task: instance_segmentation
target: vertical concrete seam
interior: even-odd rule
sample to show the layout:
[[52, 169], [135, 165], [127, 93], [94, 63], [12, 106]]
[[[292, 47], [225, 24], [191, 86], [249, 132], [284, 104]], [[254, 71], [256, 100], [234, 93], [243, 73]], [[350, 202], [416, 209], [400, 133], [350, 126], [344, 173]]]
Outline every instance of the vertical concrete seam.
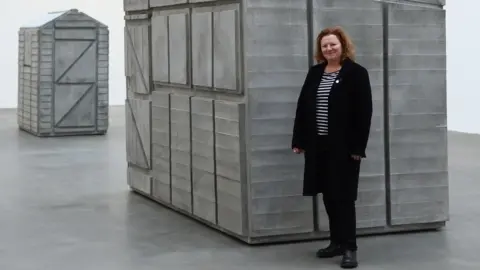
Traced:
[[383, 112], [384, 122], [383, 124], [384, 128], [384, 154], [385, 176], [385, 189], [386, 211], [386, 216], [387, 226], [391, 226], [391, 196], [390, 157], [390, 123], [389, 118], [390, 114], [389, 79], [389, 10], [389, 3], [382, 3], [382, 15], [383, 37], [383, 86], [384, 100]]
[[[37, 127], [35, 131], [34, 129], [34, 133], [38, 135], [40, 132], [40, 122], [41, 118], [40, 115], [41, 95], [41, 89], [40, 70], [42, 62], [41, 47], [43, 35], [42, 36], [43, 31], [43, 27], [36, 31], [38, 36], [39, 45], [37, 48], [38, 61], [37, 74], [37, 85], [36, 89], [37, 95], [37, 99], [36, 103], [37, 109], [36, 108], [37, 114], [37, 121], [36, 119]], [[53, 58], [52, 60], [52, 68], [53, 66]], [[54, 47], [55, 46], [52, 46], [52, 52]], [[22, 108], [23, 106], [23, 101], [22, 103]], [[23, 114], [22, 112], [22, 116], [23, 118]], [[23, 91], [23, 86], [22, 89]]]
[[192, 116], [192, 96], [190, 96], [188, 100], [189, 100], [189, 128], [190, 137], [189, 135], [190, 145], [189, 154], [190, 162], [189, 160], [190, 174], [190, 185], [191, 213], [194, 214], [194, 194], [193, 167], [193, 140], [192, 121], [193, 117]]
[[241, 30], [240, 24], [241, 15], [239, 9], [239, 5], [237, 10], [236, 8], [234, 15], [235, 26], [235, 59], [236, 79], [236, 83], [235, 81], [236, 87], [236, 94], [244, 94], [244, 92], [242, 88], [241, 90], [242, 84], [240, 83], [242, 75], [241, 73], [242, 71], [240, 67], [241, 62], [240, 61], [242, 49], [242, 47], [239, 41], [242, 35], [240, 34]]
[[[148, 17], [148, 28], [147, 32], [148, 38], [148, 55], [151, 56], [153, 55], [153, 45], [152, 47], [153, 41], [153, 26], [152, 22], [153, 14], [149, 12]], [[148, 95], [151, 97], [152, 92], [155, 90], [155, 86], [153, 78], [153, 62], [151, 57], [148, 58], [148, 62], [149, 86], [149, 91]]]
[[[306, 0], [306, 8], [307, 30], [307, 39], [308, 45], [307, 43], [308, 53], [308, 68], [314, 65], [314, 39], [313, 26], [314, 20], [313, 15], [313, 0]], [[314, 231], [319, 231], [318, 210], [318, 196], [312, 196], [313, 227]]]
[[[154, 90], [154, 86], [152, 72], [153, 68], [152, 67], [152, 61], [151, 57], [148, 61], [148, 83], [147, 81], [149, 87], [147, 92], [149, 105], [148, 108], [149, 112], [148, 113], [149, 129], [148, 127], [149, 137], [149, 151], [150, 153], [148, 161], [147, 159], [148, 165], [148, 170], [150, 185], [150, 196], [155, 197], [154, 190], [155, 185], [154, 184], [155, 179], [152, 174], [153, 170], [153, 155], [154, 155], [152, 139], [153, 137], [153, 107], [152, 94]], [[147, 16], [148, 16], [147, 33], [148, 51], [148, 55], [151, 56], [153, 51], [151, 46], [152, 42], [152, 16], [150, 12]]]
[[187, 86], [193, 90], [193, 95], [196, 95], [196, 88], [194, 87], [193, 78], [193, 47], [192, 49], [193, 43], [193, 38], [192, 27], [193, 29], [192, 23], [193, 9], [194, 8], [190, 7], [187, 12], [186, 21], [186, 39], [187, 44], [186, 48], [187, 62], [187, 72], [186, 76]]
[[168, 122], [169, 128], [168, 137], [169, 157], [169, 201], [171, 205], [172, 203], [172, 177], [172, 134], [171, 130], [172, 126], [171, 119], [171, 94], [167, 93], [168, 105]]
[[250, 208], [245, 206], [249, 204], [251, 194], [250, 191], [251, 187], [247, 185], [246, 178], [246, 173], [247, 159], [246, 161], [247, 148], [246, 139], [247, 141], [246, 130], [246, 103], [240, 103], [237, 108], [238, 110], [239, 140], [238, 138], [239, 147], [240, 169], [241, 197], [242, 209], [241, 213], [242, 217], [242, 226], [241, 231], [242, 235], [250, 235], [251, 231], [253, 227], [250, 220], [244, 217], [249, 217]]
[[193, 8], [189, 7], [187, 10], [186, 19], [186, 43], [187, 66], [187, 74], [186, 78], [187, 86], [192, 89], [192, 96], [189, 96], [189, 129], [190, 137], [189, 135], [190, 145], [190, 152], [189, 156], [190, 160], [189, 163], [190, 171], [190, 195], [191, 213], [193, 216], [195, 212], [194, 201], [194, 191], [193, 168], [193, 142], [192, 119], [193, 121], [192, 112], [192, 99], [196, 94], [196, 90], [193, 86], [193, 69], [192, 60], [193, 56], [192, 39], [193, 35], [192, 30], [192, 18]]
[[314, 39], [313, 26], [314, 22], [313, 13], [313, 0], [307, 0], [306, 6], [307, 14], [307, 24], [308, 38], [307, 36], [308, 44], [308, 62], [311, 67], [314, 63], [314, 43], [313, 45]]
[[152, 137], [153, 133], [152, 131], [153, 123], [152, 115], [153, 109], [152, 110], [153, 103], [150, 99], [148, 102], [149, 104], [149, 108], [148, 106], [149, 112], [148, 111], [149, 120], [149, 126], [150, 140], [149, 144], [150, 152], [150, 157], [148, 161], [149, 165], [148, 166], [148, 170], [150, 186], [150, 195], [154, 197], [155, 197], [154, 190], [154, 176], [152, 175], [153, 169], [153, 149]]
[[215, 102], [212, 98], [211, 102], [212, 110], [212, 121], [213, 149], [213, 161], [214, 169], [213, 167], [214, 174], [213, 172], [214, 182], [214, 190], [215, 210], [215, 224], [218, 225], [218, 185], [217, 180], [218, 182], [217, 171], [217, 164], [216, 159], [217, 161], [216, 140], [216, 123], [215, 119], [216, 117]]
[[54, 134], [55, 126], [55, 96], [56, 88], [55, 75], [56, 69], [55, 60], [56, 56], [55, 49], [55, 42], [56, 44], [55, 35], [56, 23], [54, 22], [52, 26], [52, 40], [53, 44], [52, 53], [52, 65], [51, 84], [52, 82], [51, 89], [51, 106], [50, 104], [51, 125], [49, 133], [52, 135]]
[[[29, 122], [29, 128], [33, 133], [32, 118], [32, 106], [33, 86], [33, 53], [32, 55], [33, 47], [33, 34], [31, 30], [29, 30], [29, 35], [31, 36], [30, 41], [30, 50], [29, 54], [31, 55], [30, 58], [30, 67], [29, 80], [30, 96], [29, 105], [28, 105], [30, 113]], [[37, 75], [40, 76], [40, 73]], [[40, 46], [40, 44], [37, 45]]]
[[[23, 125], [23, 96], [23, 85], [22, 83], [24, 64], [21, 58], [20, 54], [21, 54], [20, 50], [22, 45], [21, 36], [23, 31], [24, 30], [20, 29], [18, 35], [19, 42], [19, 46], [18, 51], [19, 49], [18, 56], [17, 55], [18, 59], [19, 66], [23, 67], [18, 69], [18, 83], [17, 104], [17, 123], [21, 129]], [[23, 43], [23, 49], [25, 45]]]
[[170, 16], [166, 16], [167, 39], [167, 68], [167, 80], [169, 84], [171, 82], [170, 67], [171, 63], [170, 54]]
[[242, 200], [246, 200], [243, 203], [244, 223], [243, 234], [250, 236], [254, 227], [253, 224], [252, 202], [251, 198], [252, 194], [251, 175], [251, 147], [250, 142], [251, 138], [250, 133], [251, 124], [250, 109], [250, 94], [247, 90], [247, 86], [246, 82], [247, 76], [246, 58], [247, 54], [246, 52], [247, 48], [245, 36], [246, 22], [247, 12], [249, 8], [247, 1], [239, 1], [236, 22], [236, 29], [238, 32], [238, 45], [236, 55], [238, 58], [237, 66], [238, 70], [238, 78], [239, 85], [236, 93], [245, 97], [243, 115], [244, 118], [243, 129], [240, 133], [241, 135], [243, 131], [244, 143], [244, 167], [242, 171], [244, 173], [243, 178], [243, 187], [245, 194]]
[[98, 119], [100, 114], [99, 111], [98, 101], [99, 91], [98, 83], [99, 75], [98, 77], [99, 69], [99, 55], [100, 31], [98, 23], [96, 26], [96, 45], [95, 50], [96, 50], [95, 54], [96, 60], [95, 58], [96, 63], [95, 68], [96, 66], [95, 75], [95, 88], [96, 88], [94, 101], [95, 103], [95, 107], [94, 105], [96, 115], [95, 116], [95, 133], [99, 132], [98, 131]]
[[211, 17], [210, 28], [211, 26], [211, 59], [212, 63], [211, 68], [211, 87], [214, 91], [215, 87], [215, 61], [214, 63], [215, 57], [215, 33], [214, 29], [215, 25], [214, 23], [215, 17], [214, 15], [216, 11], [212, 9], [212, 11], [210, 15]]
[[[149, 87], [148, 91], [149, 113], [149, 127], [150, 139], [149, 146], [150, 156], [148, 161], [150, 165], [148, 166], [151, 171], [153, 168], [153, 142], [152, 144], [153, 132], [152, 128], [153, 126], [153, 121], [152, 117], [153, 109], [152, 93], [154, 92], [155, 88], [153, 79], [153, 71], [152, 58], [148, 58], [148, 79], [149, 77], [148, 83]], [[148, 55], [151, 56], [153, 55], [152, 43], [153, 39], [152, 26], [152, 15], [150, 12], [148, 16], [147, 39], [148, 37]], [[150, 190], [153, 196], [153, 189]], [[153, 184], [153, 179], [151, 181]]]

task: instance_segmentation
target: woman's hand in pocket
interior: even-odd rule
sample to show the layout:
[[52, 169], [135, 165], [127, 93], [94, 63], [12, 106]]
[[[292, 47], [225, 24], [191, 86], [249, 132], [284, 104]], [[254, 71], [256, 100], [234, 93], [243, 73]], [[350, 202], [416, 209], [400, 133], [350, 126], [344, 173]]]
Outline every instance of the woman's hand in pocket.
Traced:
[[357, 161], [361, 160], [362, 157], [358, 155], [351, 155], [352, 158]]
[[293, 148], [293, 152], [297, 154], [300, 154], [306, 152], [302, 149], [298, 148], [294, 147], [296, 148]]

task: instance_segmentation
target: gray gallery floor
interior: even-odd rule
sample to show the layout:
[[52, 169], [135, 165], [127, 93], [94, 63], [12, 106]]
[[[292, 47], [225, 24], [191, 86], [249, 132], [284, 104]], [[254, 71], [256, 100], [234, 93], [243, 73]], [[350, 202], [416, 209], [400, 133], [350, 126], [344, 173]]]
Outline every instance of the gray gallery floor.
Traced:
[[[0, 270], [122, 270], [126, 269], [185, 270], [198, 269], [207, 270], [240, 270], [339, 269], [335, 259], [322, 261], [314, 257], [315, 250], [326, 242], [313, 242], [284, 245], [249, 247], [194, 222], [130, 192], [126, 185], [123, 107], [114, 107], [111, 111], [111, 126], [107, 136], [40, 139], [17, 130], [15, 110], [0, 110]], [[424, 233], [370, 237], [359, 239], [360, 269], [377, 270], [381, 269], [396, 270], [414, 269], [431, 270], [458, 269], [467, 270], [480, 269], [480, 180], [480, 166], [474, 166], [480, 163], [480, 136], [450, 133], [451, 204], [451, 220], [443, 231]]]

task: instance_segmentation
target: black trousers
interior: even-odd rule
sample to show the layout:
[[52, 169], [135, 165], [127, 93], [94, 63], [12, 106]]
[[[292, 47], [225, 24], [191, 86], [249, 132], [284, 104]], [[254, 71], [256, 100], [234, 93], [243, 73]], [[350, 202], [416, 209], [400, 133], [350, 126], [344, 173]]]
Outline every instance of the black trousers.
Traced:
[[331, 242], [339, 244], [344, 248], [348, 250], [355, 251], [357, 250], [356, 235], [356, 214], [355, 201], [343, 201], [337, 200], [330, 198], [324, 194], [323, 200], [329, 220], [329, 224], [331, 237]]
[[[343, 246], [343, 248], [354, 251], [357, 251], [356, 234], [356, 213], [355, 202], [354, 200], [350, 201], [340, 200], [336, 199], [333, 194], [329, 194], [329, 189], [326, 184], [323, 188], [323, 200], [329, 220], [329, 224], [331, 236], [331, 241], [335, 243]], [[318, 142], [317, 147], [317, 159], [321, 162], [318, 166], [321, 171], [327, 169], [321, 166], [328, 166], [328, 162], [325, 158], [330, 150], [328, 146], [327, 137], [321, 135], [316, 137]], [[330, 179], [326, 176], [325, 181], [335, 181], [335, 179]]]

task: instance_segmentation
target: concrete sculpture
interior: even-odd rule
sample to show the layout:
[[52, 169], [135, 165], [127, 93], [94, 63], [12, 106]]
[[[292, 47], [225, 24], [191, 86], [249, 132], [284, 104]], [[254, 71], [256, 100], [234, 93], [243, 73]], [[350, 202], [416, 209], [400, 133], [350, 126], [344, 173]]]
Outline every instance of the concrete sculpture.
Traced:
[[321, 199], [301, 197], [303, 159], [291, 152], [290, 143], [296, 101], [308, 67], [313, 64], [313, 47], [316, 35], [323, 27], [341, 25], [349, 32], [357, 46], [357, 61], [369, 69], [374, 95], [374, 115], [367, 159], [363, 162], [357, 206], [359, 234], [391, 232], [443, 227], [448, 218], [448, 180], [447, 157], [445, 11], [442, 4], [435, 1], [305, 0], [289, 1], [255, 0], [219, 1], [193, 0], [125, 0], [125, 33], [127, 93], [126, 107], [127, 135], [128, 183], [133, 190], [213, 227], [249, 243], [255, 243], [328, 237], [328, 225]]
[[20, 28], [19, 33], [19, 66], [18, 123], [20, 129], [41, 137], [52, 136], [95, 134], [103, 134], [107, 132], [108, 126], [108, 98], [109, 32], [107, 26], [75, 9], [62, 12], [54, 12], [46, 14], [40, 18]]

